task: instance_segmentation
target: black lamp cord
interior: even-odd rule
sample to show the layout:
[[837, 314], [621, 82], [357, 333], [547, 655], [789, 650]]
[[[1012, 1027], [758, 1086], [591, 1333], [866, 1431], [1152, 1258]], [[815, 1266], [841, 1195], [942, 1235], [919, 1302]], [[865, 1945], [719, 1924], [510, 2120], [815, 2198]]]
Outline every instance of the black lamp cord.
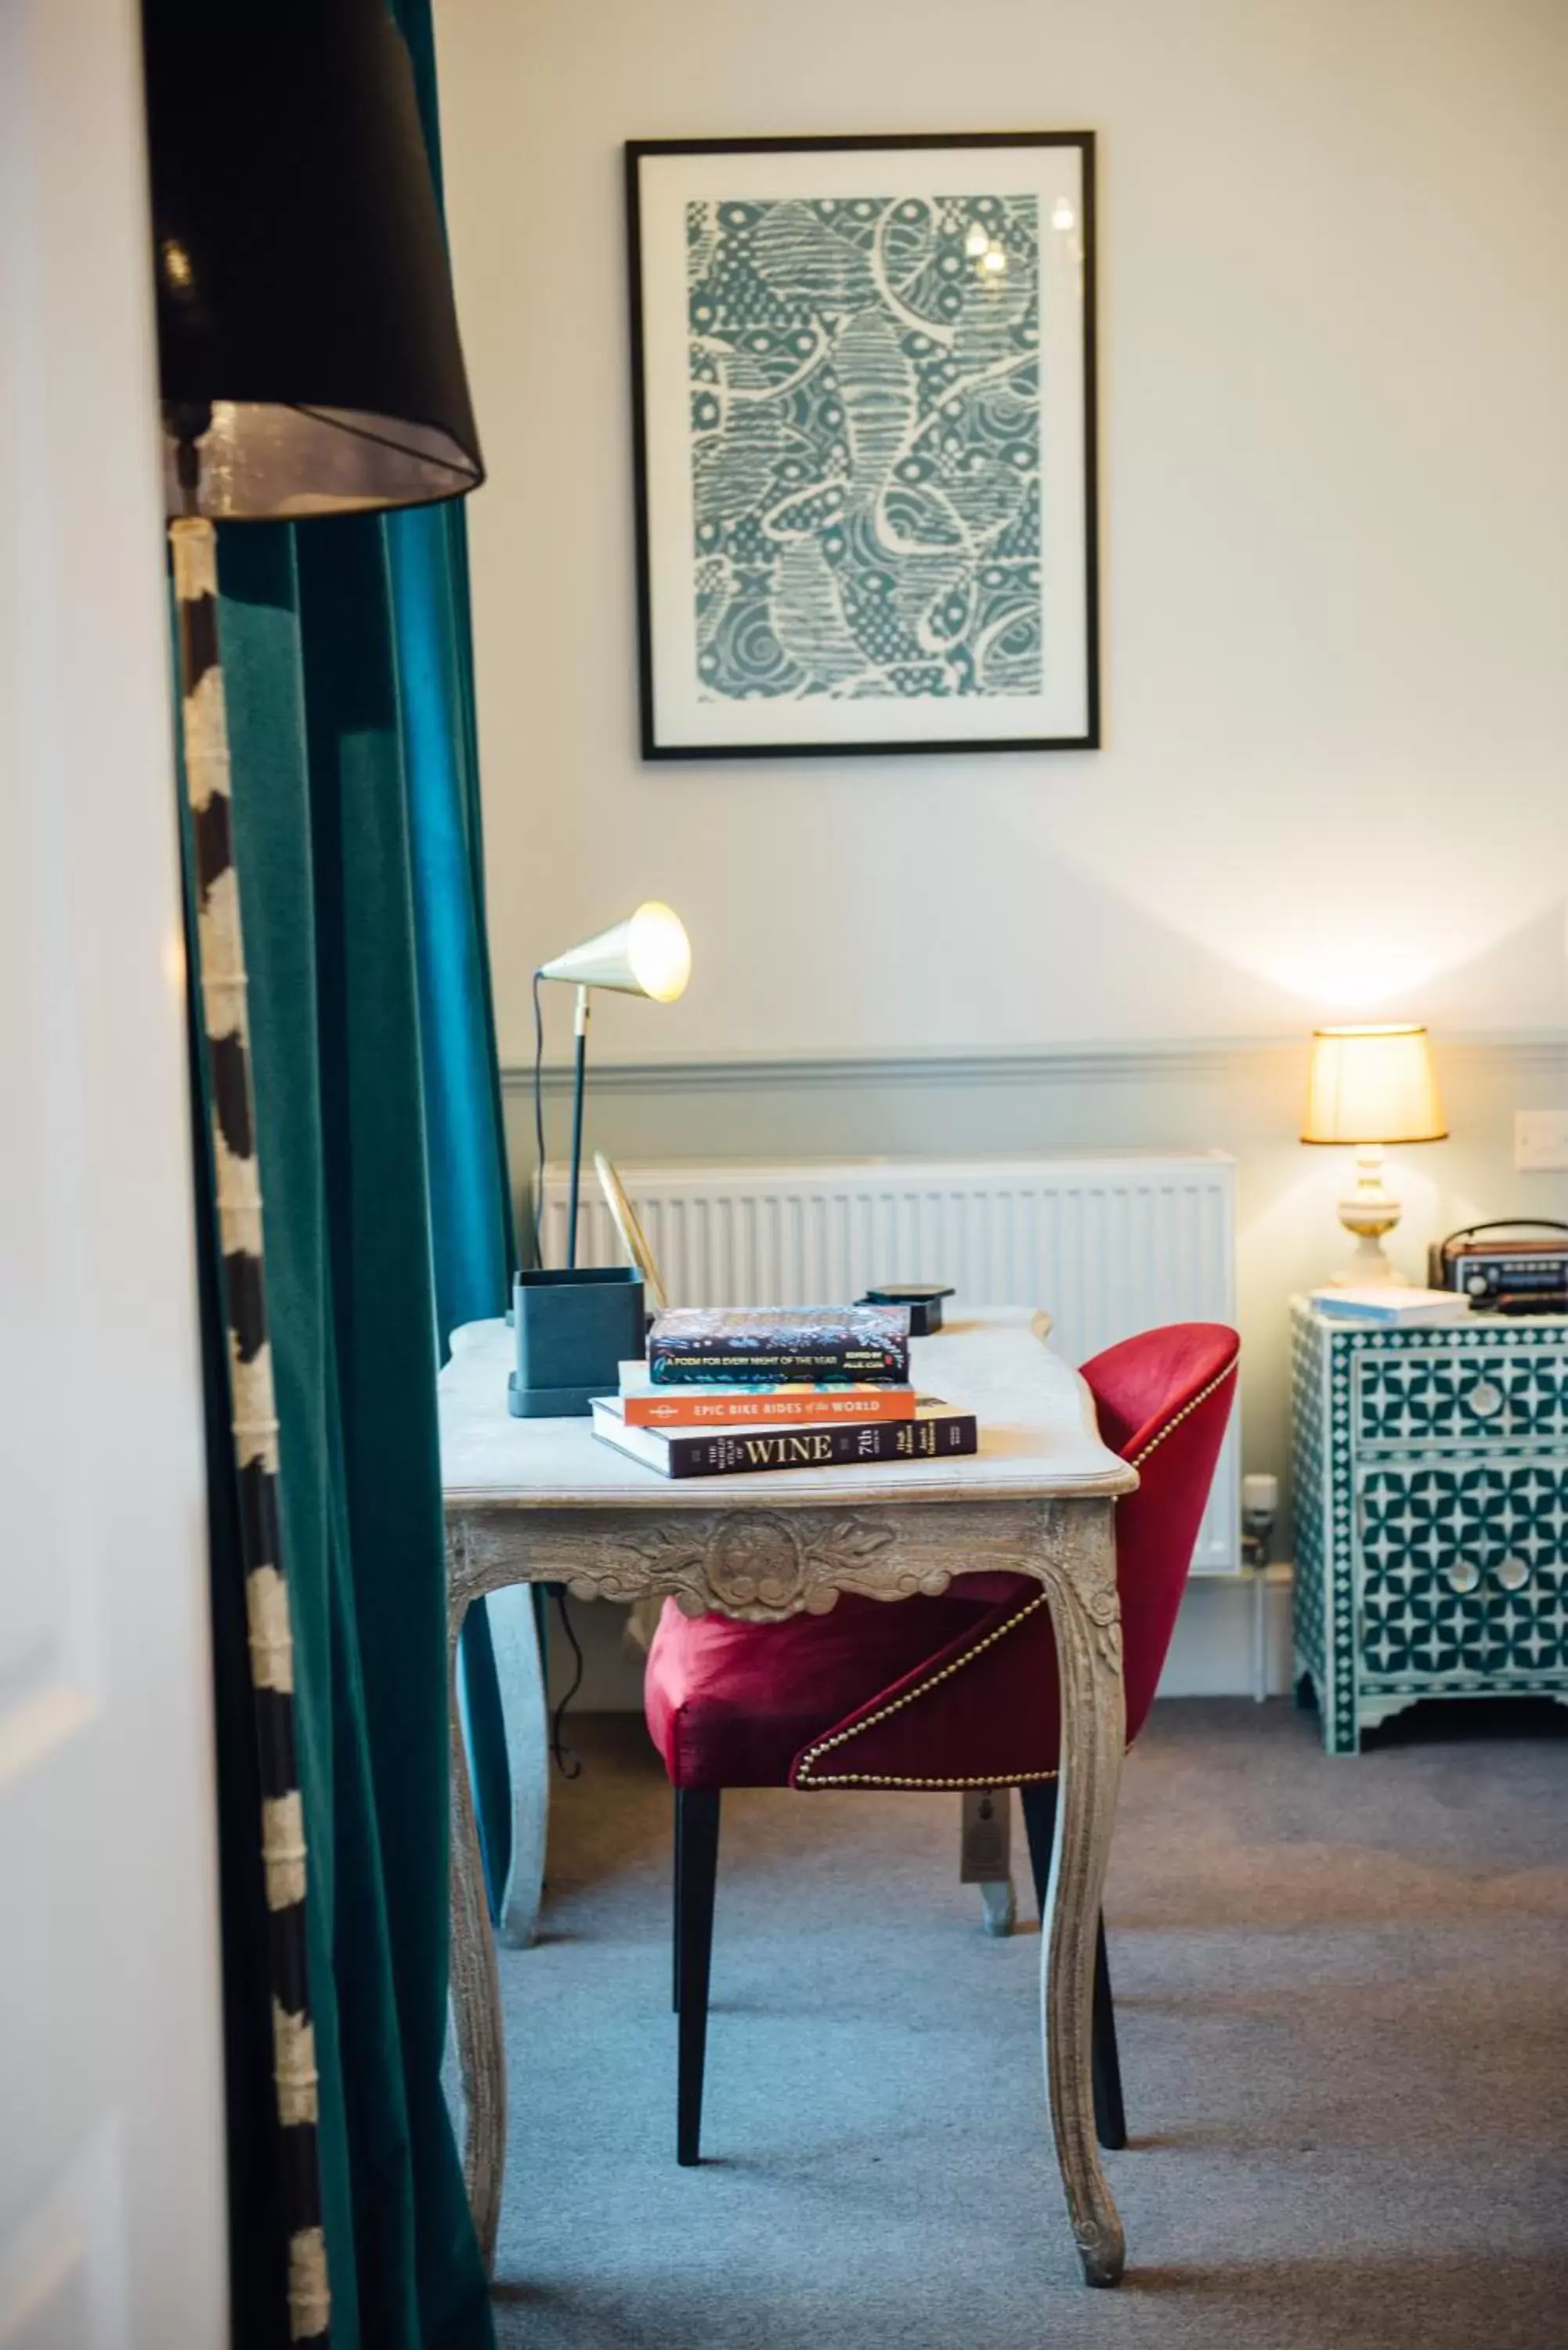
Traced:
[[566, 1711], [580, 1688], [584, 1675], [584, 1659], [582, 1649], [570, 1617], [565, 1590], [557, 1586], [554, 1593], [561, 1625], [575, 1659], [573, 1679], [553, 1711], [550, 1742], [550, 1754], [557, 1769], [566, 1779], [574, 1780], [581, 1773], [581, 1759], [575, 1751], [564, 1743], [563, 1729]]
[[[540, 989], [542, 972], [533, 973], [532, 991], [535, 1047], [533, 1076], [535, 1162], [532, 1203], [535, 1263], [544, 1267], [543, 1213], [546, 1166], [542, 1077], [544, 1045], [544, 1024]], [[549, 1743], [551, 1759], [564, 1778], [576, 1779], [583, 1769], [580, 1757], [564, 1742], [563, 1731], [566, 1711], [580, 1688], [584, 1674], [584, 1654], [571, 1620], [564, 1590], [558, 1586], [553, 1589], [560, 1623], [575, 1661], [571, 1682], [553, 1710]]]
[[542, 1077], [544, 1048], [544, 1024], [540, 991], [543, 972], [536, 970], [533, 975], [532, 987], [535, 1048], [533, 1078], [533, 1094], [536, 1158], [531, 1206], [534, 1239], [534, 1262], [541, 1269], [545, 1263], [543, 1244], [543, 1215], [545, 1179], [545, 1149]]

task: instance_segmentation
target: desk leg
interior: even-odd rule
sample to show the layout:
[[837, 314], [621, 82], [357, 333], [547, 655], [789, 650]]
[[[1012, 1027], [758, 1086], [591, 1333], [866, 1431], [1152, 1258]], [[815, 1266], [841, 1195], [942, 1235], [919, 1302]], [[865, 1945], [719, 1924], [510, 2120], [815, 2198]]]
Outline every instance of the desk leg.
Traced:
[[451, 1803], [451, 2001], [459, 2062], [463, 2120], [462, 2153], [468, 2199], [486, 2272], [493, 2266], [500, 2208], [505, 2143], [507, 2089], [497, 1966], [457, 1696], [457, 1642], [466, 1602], [452, 1608], [449, 1630], [449, 1690]]
[[509, 1586], [491, 1593], [486, 1602], [502, 1701], [512, 1802], [510, 1865], [501, 1903], [500, 1939], [513, 1948], [525, 1948], [535, 1939], [544, 1881], [549, 1801], [549, 1728], [544, 1671], [532, 1585]]
[[1099, 2158], [1093, 2102], [1092, 2022], [1096, 1935], [1125, 1740], [1125, 1702], [1112, 1503], [1064, 1504], [1065, 1538], [1051, 1563], [1047, 1588], [1059, 1659], [1062, 1725], [1061, 1771], [1042, 1951], [1042, 2015], [1047, 2090], [1059, 2165], [1085, 2279], [1092, 2285], [1115, 2285], [1126, 2265], [1123, 2229]]

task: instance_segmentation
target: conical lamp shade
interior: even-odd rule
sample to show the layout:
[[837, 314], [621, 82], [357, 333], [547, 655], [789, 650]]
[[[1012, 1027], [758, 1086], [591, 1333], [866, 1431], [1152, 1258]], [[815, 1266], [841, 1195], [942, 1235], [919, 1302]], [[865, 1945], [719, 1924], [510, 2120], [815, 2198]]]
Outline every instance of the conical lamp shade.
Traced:
[[193, 500], [182, 497], [169, 451], [169, 508], [226, 519], [295, 517], [426, 503], [466, 493], [483, 476], [461, 349], [448, 263], [407, 49], [382, 0], [269, 0], [260, 7], [202, 0], [144, 0], [143, 19], [161, 390], [166, 414], [197, 441], [202, 463]]
[[691, 971], [691, 951], [684, 927], [670, 909], [659, 901], [648, 901], [624, 920], [576, 946], [543, 966], [540, 975], [545, 979], [645, 995], [660, 1002], [673, 1001], [684, 991]]

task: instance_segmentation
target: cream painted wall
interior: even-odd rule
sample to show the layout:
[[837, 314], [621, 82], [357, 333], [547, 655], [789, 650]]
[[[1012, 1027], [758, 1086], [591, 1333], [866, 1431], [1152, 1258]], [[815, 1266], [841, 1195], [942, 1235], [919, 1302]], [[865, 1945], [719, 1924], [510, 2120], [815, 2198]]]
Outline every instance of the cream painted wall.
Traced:
[[[1410, 1013], [1470, 1034], [1554, 1028], [1566, 1019], [1562, 909], [1568, 849], [1568, 7], [1544, 0], [1002, 0], [966, 16], [917, 0], [439, 0], [449, 200], [462, 314], [491, 480], [471, 513], [492, 925], [503, 1060], [525, 1057], [533, 964], [649, 893], [686, 913], [697, 951], [690, 996], [671, 1010], [605, 1003], [596, 1048], [615, 1058], [1014, 1047], [1085, 1041], [1292, 1035], [1323, 1014]], [[619, 143], [625, 137], [1012, 127], [1091, 125], [1100, 136], [1102, 504], [1107, 745], [1100, 754], [644, 767], [636, 757], [631, 515]], [[909, 920], [868, 946], [867, 904], [893, 898]]]
[[[470, 509], [493, 946], [515, 1167], [527, 1166], [528, 973], [543, 957], [654, 893], [687, 915], [697, 955], [690, 994], [674, 1008], [599, 1000], [592, 1138], [618, 1156], [790, 1156], [1220, 1145], [1241, 1160], [1240, 1272], [1248, 1465], [1285, 1466], [1284, 1295], [1336, 1263], [1337, 1157], [1295, 1144], [1304, 1031], [1320, 1016], [1424, 1016], [1439, 1035], [1454, 1142], [1406, 1156], [1401, 1262], [1418, 1274], [1428, 1237], [1483, 1213], [1568, 1214], [1568, 1179], [1513, 1172], [1511, 1112], [1568, 1100], [1568, 7], [1560, 0], [1002, 0], [967, 15], [911, 0], [437, 0], [449, 199], [460, 301], [491, 481]], [[1100, 754], [642, 766], [638, 758], [620, 143], [625, 138], [1054, 126], [1097, 131], [1106, 746]], [[566, 1055], [568, 1000], [556, 990], [550, 1056]], [[867, 921], [889, 895], [908, 914], [900, 931]]]

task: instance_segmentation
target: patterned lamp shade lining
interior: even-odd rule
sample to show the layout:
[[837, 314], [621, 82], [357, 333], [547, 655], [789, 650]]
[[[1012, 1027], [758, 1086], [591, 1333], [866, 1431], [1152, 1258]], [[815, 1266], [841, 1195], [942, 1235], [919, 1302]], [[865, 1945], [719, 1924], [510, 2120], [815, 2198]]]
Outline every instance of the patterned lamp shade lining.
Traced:
[[1315, 1144], [1404, 1144], [1445, 1139], [1448, 1130], [1433, 1070], [1426, 1029], [1414, 1024], [1322, 1028], [1314, 1031], [1301, 1140]]

